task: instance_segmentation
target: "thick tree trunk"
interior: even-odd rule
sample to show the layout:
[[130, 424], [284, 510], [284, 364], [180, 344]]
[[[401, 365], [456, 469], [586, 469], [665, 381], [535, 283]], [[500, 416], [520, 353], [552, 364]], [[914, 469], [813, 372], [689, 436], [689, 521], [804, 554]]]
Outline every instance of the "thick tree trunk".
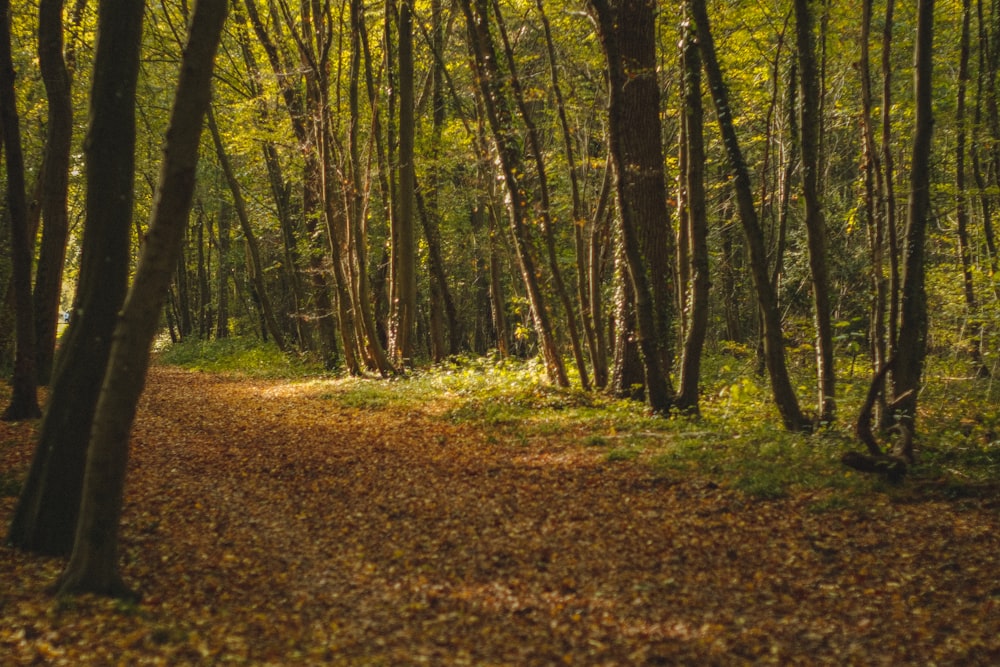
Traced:
[[673, 253], [662, 152], [654, 15], [656, 3], [649, 0], [622, 0], [613, 4], [605, 0], [591, 0], [608, 66], [609, 88], [609, 147], [615, 166], [624, 251], [635, 294], [637, 335], [645, 373], [647, 403], [656, 413], [667, 414], [673, 405], [673, 392], [670, 381], [674, 335]]
[[210, 106], [213, 63], [227, 9], [227, 0], [196, 0], [166, 141], [152, 217], [135, 277], [114, 332], [114, 341], [104, 382], [98, 403], [88, 452], [80, 516], [71, 558], [58, 586], [59, 594], [93, 593], [121, 597], [134, 597], [122, 580], [118, 569], [118, 534], [128, 456], [129, 437], [149, 362], [150, 351], [181, 243], [195, 185], [198, 153], [203, 120]]
[[135, 129], [134, 105], [144, 2], [121, 3], [101, 0], [98, 10], [98, 27], [90, 105], [90, 122], [84, 149], [87, 176], [86, 216], [79, 278], [72, 317], [57, 359], [47, 410], [41, 424], [35, 455], [10, 528], [9, 542], [18, 548], [49, 554], [67, 554], [71, 548], [79, 509], [87, 444], [97, 399], [110, 351], [112, 332], [125, 292], [130, 252], [129, 234], [132, 219]]
[[748, 172], [733, 124], [727, 89], [722, 77], [708, 20], [704, 0], [691, 0], [691, 9], [696, 26], [706, 74], [710, 87], [718, 121], [728, 157], [740, 215], [750, 255], [751, 273], [763, 326], [763, 336], [765, 363], [771, 382], [773, 397], [786, 428], [793, 431], [808, 430], [812, 424], [802, 412], [787, 370], [780, 314], [777, 305], [777, 298], [769, 275], [763, 233], [758, 220], [751, 190]]
[[34, 311], [32, 300], [31, 279], [34, 242], [28, 224], [23, 159], [15, 84], [15, 73], [11, 50], [11, 8], [9, 0], [1, 0], [0, 5], [0, 125], [2, 129], [6, 161], [7, 191], [7, 206], [11, 224], [11, 251], [13, 271], [13, 287], [16, 317], [16, 348], [11, 401], [1, 418], [7, 421], [34, 419], [41, 416], [37, 395], [36, 350]]

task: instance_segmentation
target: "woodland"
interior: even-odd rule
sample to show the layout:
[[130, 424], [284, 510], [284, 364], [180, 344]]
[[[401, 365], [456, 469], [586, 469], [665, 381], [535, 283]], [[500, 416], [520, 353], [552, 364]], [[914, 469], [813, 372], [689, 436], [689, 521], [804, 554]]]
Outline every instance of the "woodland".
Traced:
[[813, 0], [385, 0], [165, 0], [158, 2], [0, 0], [0, 119], [5, 189], [0, 234], [0, 367], [8, 381], [0, 430], [1, 648], [19, 664], [423, 664], [995, 663], [1000, 657], [1000, 592], [995, 583], [1000, 466], [1000, 283], [994, 214], [1000, 211], [1000, 4], [984, 0], [859, 0], [858, 6]]

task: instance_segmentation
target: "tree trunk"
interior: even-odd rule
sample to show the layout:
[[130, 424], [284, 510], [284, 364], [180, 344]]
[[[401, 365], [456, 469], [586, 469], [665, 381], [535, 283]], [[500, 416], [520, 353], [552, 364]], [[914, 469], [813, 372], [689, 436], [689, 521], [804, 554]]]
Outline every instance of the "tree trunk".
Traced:
[[286, 351], [287, 347], [283, 333], [276, 320], [267, 291], [258, 243], [251, 227], [248, 213], [239, 182], [236, 177], [222, 141], [215, 119], [214, 113], [210, 107], [206, 117], [219, 163], [225, 177], [233, 198], [234, 209], [243, 232], [251, 263], [251, 278], [259, 299], [266, 329], [280, 349]]
[[218, 304], [215, 335], [217, 339], [229, 338], [229, 277], [231, 269], [229, 256], [231, 241], [230, 222], [231, 224], [232, 208], [227, 201], [222, 201], [220, 205], [218, 220], [218, 257], [216, 282], [217, 300]]
[[780, 314], [777, 307], [777, 298], [769, 275], [763, 233], [756, 214], [748, 171], [739, 144], [732, 118], [727, 89], [718, 63], [704, 0], [691, 0], [691, 7], [697, 30], [705, 71], [710, 87], [718, 121], [726, 149], [733, 180], [740, 216], [749, 250], [752, 278], [762, 321], [765, 362], [772, 386], [772, 394], [786, 429], [794, 431], [808, 430], [812, 425], [801, 411], [787, 370]]
[[809, 251], [809, 260], [812, 282], [816, 336], [816, 364], [818, 380], [818, 393], [817, 412], [819, 420], [824, 423], [832, 422], [835, 412], [835, 377], [833, 335], [830, 312], [826, 253], [826, 229], [820, 193], [819, 175], [821, 170], [820, 149], [822, 119], [820, 115], [821, 97], [820, 77], [816, 63], [812, 0], [795, 0], [800, 91], [799, 109], [800, 117], [799, 125], [805, 219]]
[[[991, 61], [987, 28], [983, 22], [983, 0], [977, 0], [977, 9], [979, 29], [978, 34], [978, 59], [977, 90], [972, 139], [970, 149], [973, 173], [979, 197], [983, 228], [987, 251], [991, 278], [997, 275], [998, 263], [997, 250], [993, 236], [993, 202], [988, 190], [988, 174], [984, 173], [989, 168], [982, 163], [989, 163], [988, 150], [982, 146], [983, 136], [989, 129], [983, 119], [983, 104], [990, 106], [987, 98], [995, 95], [995, 68]], [[994, 293], [1000, 299], [1000, 292], [997, 285], [993, 285]]]
[[41, 423], [34, 458], [10, 528], [9, 542], [18, 548], [55, 555], [70, 552], [79, 509], [87, 444], [97, 399], [108, 358], [114, 324], [124, 296], [130, 257], [129, 234], [132, 220], [135, 130], [135, 87], [138, 71], [144, 2], [121, 3], [101, 0], [98, 10], [98, 27], [90, 105], [90, 122], [84, 148], [87, 178], [86, 193], [86, 215], [79, 277], [72, 317], [57, 358], [47, 410]]
[[15, 73], [11, 51], [11, 8], [9, 0], [0, 0], [0, 115], [6, 159], [7, 197], [8, 212], [11, 222], [11, 251], [13, 271], [13, 287], [16, 317], [16, 348], [11, 401], [1, 418], [7, 422], [41, 417], [37, 396], [36, 350], [34, 311], [32, 300], [31, 279], [34, 242], [28, 226], [23, 157], [15, 85]]
[[682, 223], [687, 226], [688, 258], [690, 265], [690, 290], [686, 297], [687, 324], [680, 371], [679, 389], [675, 402], [678, 409], [694, 414], [699, 414], [699, 386], [701, 357], [708, 326], [710, 281], [709, 274], [708, 232], [704, 178], [705, 151], [704, 146], [701, 71], [701, 61], [692, 26], [687, 20], [683, 25], [682, 56], [684, 72], [684, 103], [683, 116], [685, 143], [686, 171], [680, 175], [684, 183], [686, 216]]
[[68, 181], [73, 125], [73, 116], [70, 75], [63, 57], [63, 25], [62, 18], [63, 0], [41, 0], [39, 4], [39, 65], [45, 85], [48, 103], [45, 156], [42, 171], [42, 217], [44, 222], [35, 282], [34, 301], [35, 332], [37, 351], [36, 365], [39, 384], [49, 384], [53, 368], [63, 271], [69, 227], [67, 209]]
[[[361, 126], [359, 89], [361, 58], [361, 36], [365, 34], [362, 2], [355, 0], [351, 4], [351, 51], [348, 88], [350, 119], [348, 142], [349, 180], [342, 192], [346, 217], [339, 214], [333, 207], [338, 179], [334, 173], [333, 150], [334, 145], [328, 113], [317, 119], [317, 134], [322, 137], [321, 152], [324, 179], [325, 217], [334, 266], [340, 268], [348, 282], [347, 286], [351, 309], [355, 315], [350, 321], [356, 325], [354, 334], [358, 342], [358, 348], [365, 355], [369, 365], [384, 376], [395, 373], [395, 369], [380, 337], [372, 303], [368, 264], [366, 209], [362, 174], [364, 168], [360, 150], [360, 130]], [[317, 73], [316, 91], [310, 95], [319, 95], [319, 109], [328, 109], [326, 83]]]
[[638, 343], [642, 356], [646, 386], [646, 401], [655, 412], [667, 414], [673, 405], [673, 391], [670, 385], [674, 335], [673, 256], [661, 141], [660, 100], [656, 61], [655, 2], [648, 0], [622, 0], [613, 4], [604, 0], [591, 0], [608, 66], [609, 88], [609, 149], [614, 161], [625, 256], [636, 299], [635, 308]]
[[582, 386], [586, 390], [590, 390], [590, 381], [577, 326], [577, 318], [557, 260], [555, 234], [549, 193], [548, 180], [541, 143], [535, 123], [526, 103], [514, 56], [498, 2], [493, 0], [494, 11], [507, 63], [511, 91], [526, 131], [528, 144], [534, 162], [538, 186], [540, 211], [539, 215], [549, 267], [556, 296], [564, 310], [566, 327], [570, 338], [571, 348]]
[[608, 379], [607, 357], [599, 338], [599, 313], [592, 312], [590, 295], [592, 290], [588, 248], [585, 236], [586, 220], [580, 186], [572, 134], [567, 117], [564, 99], [558, 74], [559, 68], [550, 23], [541, 0], [535, 1], [544, 32], [548, 58], [550, 81], [557, 111], [570, 184], [577, 276], [577, 300], [594, 376], [594, 383], [599, 388], [606, 387]]
[[891, 118], [892, 100], [892, 66], [891, 51], [895, 0], [886, 0], [882, 39], [881, 67], [882, 81], [881, 122], [881, 151], [885, 176], [884, 181], [885, 191], [883, 196], [885, 208], [885, 222], [888, 244], [887, 251], [890, 263], [888, 302], [888, 338], [890, 347], [889, 358], [895, 356], [895, 345], [898, 338], [900, 287], [899, 248], [894, 174], [893, 141]]
[[613, 358], [608, 388], [610, 394], [618, 398], [640, 400], [644, 399], [644, 368], [640, 351], [635, 339], [636, 324], [635, 317], [635, 293], [625, 257], [623, 244], [620, 239], [621, 227], [619, 220], [615, 234], [615, 277], [614, 312], [613, 324], [616, 334], [612, 336]]
[[[904, 269], [901, 296], [901, 314], [893, 379], [895, 418], [913, 434], [916, 415], [917, 401], [927, 347], [928, 319], [925, 285], [925, 254], [926, 232], [930, 209], [930, 156], [933, 127], [932, 104], [933, 40], [933, 0], [919, 0], [915, 54], [915, 97], [916, 107], [906, 224]], [[912, 450], [897, 453], [912, 462]]]
[[413, 336], [416, 317], [416, 261], [414, 213], [415, 174], [414, 153], [415, 132], [414, 83], [414, 64], [412, 22], [412, 0], [399, 0], [398, 33], [399, 120], [398, 189], [396, 200], [398, 215], [393, 236], [394, 293], [397, 301], [393, 304], [393, 323], [390, 329], [393, 333], [391, 344], [392, 356], [402, 365], [411, 365], [414, 353]]
[[474, 55], [474, 64], [482, 98], [499, 156], [509, 200], [507, 207], [521, 273], [527, 292], [532, 316], [549, 380], [560, 386], [569, 386], [568, 378], [553, 335], [550, 318], [538, 279], [539, 274], [528, 234], [528, 194], [522, 176], [526, 173], [514, 128], [513, 118], [498, 68], [497, 56], [489, 30], [487, 0], [461, 0], [460, 4], [465, 15]]
[[123, 499], [129, 437], [148, 368], [150, 351], [181, 243], [195, 185], [198, 151], [203, 120], [210, 106], [213, 63], [227, 9], [227, 0], [196, 0], [161, 165], [161, 171], [150, 224], [135, 277], [114, 332], [113, 345], [94, 420], [87, 459], [79, 525], [77, 529], [71, 558], [57, 588], [60, 594], [92, 593], [121, 597], [134, 597], [122, 580], [118, 568], [118, 530]]
[[864, 148], [865, 193], [865, 208], [869, 231], [869, 245], [871, 256], [871, 298], [869, 334], [873, 365], [876, 370], [883, 367], [888, 361], [888, 349], [886, 325], [886, 313], [888, 294], [888, 286], [884, 270], [884, 263], [886, 239], [885, 175], [876, 142], [876, 135], [872, 115], [872, 88], [870, 72], [869, 40], [872, 15], [872, 0], [864, 0], [862, 5], [861, 52], [860, 70], [861, 76], [863, 144]]

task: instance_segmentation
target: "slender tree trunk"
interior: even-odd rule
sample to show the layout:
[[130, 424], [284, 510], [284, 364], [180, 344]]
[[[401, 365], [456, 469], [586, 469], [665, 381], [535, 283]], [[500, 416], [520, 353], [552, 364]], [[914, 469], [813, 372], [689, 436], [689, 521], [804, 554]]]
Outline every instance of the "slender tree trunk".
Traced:
[[834, 363], [833, 334], [830, 314], [825, 222], [820, 192], [821, 157], [820, 153], [821, 107], [821, 88], [815, 53], [814, 22], [812, 0], [795, 0], [800, 91], [799, 112], [800, 147], [803, 171], [803, 190], [813, 296], [816, 337], [816, 364], [819, 390], [817, 413], [821, 422], [829, 423], [835, 415], [835, 393], [836, 379]]
[[[933, 128], [932, 104], [933, 40], [933, 0], [918, 0], [917, 28], [915, 52], [915, 94], [916, 108], [906, 225], [904, 269], [901, 299], [901, 314], [893, 379], [895, 417], [912, 433], [916, 416], [917, 398], [920, 387], [927, 346], [928, 318], [925, 285], [925, 254], [926, 232], [930, 210], [930, 159]], [[909, 461], [913, 461], [912, 438], [904, 438], [904, 450], [897, 453]]]
[[598, 313], [592, 312], [590, 295], [592, 291], [590, 280], [591, 274], [587, 242], [585, 237], [586, 219], [580, 186], [572, 133], [567, 117], [564, 99], [558, 73], [559, 67], [550, 23], [541, 0], [535, 1], [544, 32], [548, 58], [550, 81], [558, 116], [570, 185], [577, 274], [577, 300], [594, 376], [594, 384], [600, 388], [606, 387], [608, 379], [607, 357], [599, 339]]
[[41, 413], [37, 397], [36, 344], [34, 314], [31, 286], [31, 278], [34, 242], [28, 227], [23, 158], [15, 85], [15, 73], [11, 50], [11, 8], [9, 0], [0, 0], [0, 117], [6, 161], [7, 191], [7, 207], [11, 222], [11, 251], [13, 271], [13, 287], [16, 316], [16, 348], [11, 401], [1, 417], [5, 422], [39, 418]]
[[178, 261], [176, 272], [179, 317], [178, 330], [180, 340], [186, 340], [193, 333], [193, 322], [191, 308], [191, 299], [186, 254], [183, 246]]
[[579, 336], [576, 314], [557, 259], [554, 226], [549, 193], [548, 180], [541, 143], [532, 115], [526, 103], [512, 48], [505, 27], [498, 0], [493, 0], [494, 11], [507, 63], [511, 92], [527, 133], [527, 141], [535, 166], [539, 194], [540, 218], [547, 259], [556, 296], [563, 308], [567, 330], [569, 334], [572, 351], [582, 386], [586, 390], [590, 390], [590, 380]]
[[489, 30], [487, 0], [460, 0], [472, 44], [474, 64], [482, 98], [499, 156], [509, 199], [508, 212], [519, 265], [528, 296], [532, 317], [549, 380], [560, 386], [569, 386], [566, 371], [555, 342], [549, 315], [539, 282], [534, 255], [528, 235], [528, 194], [522, 176], [526, 173], [514, 128], [513, 118], [498, 68], [497, 56]]
[[203, 119], [210, 106], [213, 61], [227, 11], [227, 0], [196, 0], [168, 132], [152, 217], [135, 278], [114, 331], [114, 340], [90, 438], [80, 516], [71, 558], [57, 588], [61, 594], [92, 593], [121, 597], [135, 597], [122, 581], [118, 567], [118, 531], [123, 500], [130, 434], [149, 363], [150, 351], [181, 243], [195, 185], [199, 143]]
[[[205, 226], [211, 222], [207, 221], [203, 211], [199, 211], [197, 218], [198, 272], [199, 300], [199, 338], [208, 339], [211, 335], [213, 321], [212, 304], [212, 296], [209, 281], [211, 254], [205, 240]], [[209, 240], [211, 237], [211, 229], [209, 229]]]
[[70, 74], [63, 57], [63, 23], [62, 18], [63, 0], [41, 0], [39, 4], [39, 65], [45, 85], [48, 104], [45, 155], [41, 178], [43, 182], [42, 218], [44, 222], [35, 283], [34, 300], [35, 332], [37, 348], [37, 375], [40, 384], [46, 385], [50, 382], [54, 361], [56, 337], [63, 272], [69, 228], [67, 211], [68, 183], [73, 124]]
[[886, 223], [886, 208], [883, 198], [886, 192], [885, 175], [876, 142], [876, 136], [872, 114], [872, 87], [870, 71], [870, 29], [872, 17], [872, 0], [865, 0], [862, 5], [861, 48], [860, 68], [862, 101], [862, 121], [864, 154], [865, 186], [866, 190], [865, 207], [869, 230], [869, 243], [871, 255], [871, 275], [870, 342], [872, 353], [873, 367], [877, 370], [883, 367], [888, 360], [887, 350], [886, 311], [888, 295], [888, 286], [884, 270]]
[[144, 2], [121, 3], [101, 0], [98, 6], [98, 26], [90, 104], [90, 119], [84, 150], [87, 177], [86, 214], [79, 278], [70, 324], [57, 357], [48, 406], [39, 429], [38, 442], [28, 477], [17, 505], [8, 538], [12, 545], [30, 551], [59, 555], [70, 552], [78, 516], [87, 446], [97, 399], [109, 355], [112, 333], [126, 288], [129, 259], [134, 180], [135, 102]]
[[881, 124], [881, 150], [884, 169], [884, 186], [885, 224], [888, 242], [887, 251], [890, 265], [888, 303], [888, 338], [890, 346], [889, 356], [893, 358], [898, 337], [900, 291], [899, 247], [895, 189], [895, 172], [893, 152], [893, 140], [891, 120], [892, 96], [892, 69], [891, 50], [895, 0], [886, 0], [882, 39], [881, 69], [882, 79]]
[[[234, 209], [243, 232], [251, 263], [251, 278], [260, 303], [266, 329], [281, 350], [288, 350], [282, 331], [278, 325], [267, 291], [259, 247], [256, 237], [250, 224], [249, 216], [243, 196], [241, 187], [236, 177], [221, 138], [213, 111], [210, 107], [207, 114], [207, 121], [219, 163], [233, 197]], [[206, 2], [219, 0], [202, 0]]]
[[763, 233], [758, 220], [750, 187], [750, 179], [734, 127], [728, 97], [728, 90], [722, 77], [708, 20], [704, 0], [691, 0], [692, 17], [696, 24], [705, 71], [710, 87], [718, 121], [728, 157], [740, 215], [750, 255], [751, 271], [759, 312], [762, 319], [765, 362], [771, 382], [773, 396], [786, 429], [795, 431], [810, 429], [811, 423], [802, 412], [787, 370], [780, 314], [777, 307], [777, 298], [769, 276]]
[[[431, 0], [431, 30], [430, 43], [435, 59], [431, 67], [431, 94], [432, 120], [430, 156], [427, 167], [426, 188], [417, 188], [418, 210], [422, 208], [421, 218], [428, 247], [428, 267], [430, 271], [430, 289], [431, 299], [430, 310], [431, 356], [436, 361], [441, 361], [448, 354], [456, 354], [460, 351], [461, 336], [457, 310], [447, 282], [441, 249], [439, 191], [444, 171], [439, 163], [446, 118], [445, 89], [445, 66], [442, 58], [445, 42], [445, 24], [440, 0]], [[423, 208], [419, 202], [423, 191]]]
[[[343, 271], [349, 277], [353, 311], [357, 314], [353, 321], [361, 325], [358, 337], [363, 339], [361, 349], [366, 351], [370, 363], [383, 376], [394, 373], [395, 369], [379, 335], [371, 299], [371, 289], [368, 272], [368, 257], [362, 172], [363, 168], [360, 150], [360, 103], [359, 92], [361, 57], [361, 37], [364, 33], [361, 0], [354, 0], [351, 5], [352, 32], [351, 37], [351, 56], [349, 68], [348, 99], [350, 118], [348, 145], [349, 170], [351, 175], [349, 186], [344, 193], [346, 200], [344, 208], [347, 213], [346, 224], [339, 224], [342, 218], [333, 210], [335, 180], [332, 155], [334, 142], [330, 133], [327, 116], [323, 118], [321, 153], [324, 167], [324, 189], [326, 201], [326, 217], [333, 261], [346, 263], [350, 270]], [[321, 107], [327, 109], [326, 84], [319, 81]], [[333, 245], [332, 239], [338, 240], [339, 245]]]
[[[989, 163], [988, 152], [982, 145], [982, 135], [989, 130], [983, 119], [983, 105], [987, 97], [993, 95], [995, 75], [991, 73], [991, 59], [989, 55], [989, 41], [983, 15], [983, 0], [977, 0], [978, 36], [978, 58], [977, 91], [974, 117], [972, 141], [970, 148], [973, 172], [979, 197], [983, 228], [989, 262], [991, 282], [998, 272], [997, 249], [994, 242], [992, 218], [993, 204], [987, 189], [988, 185], [988, 176], [985, 172], [988, 168], [983, 163]], [[1000, 298], [998, 286], [994, 285], [994, 293]]]
[[229, 256], [231, 243], [230, 228], [232, 209], [228, 202], [224, 201], [220, 204], [218, 220], [218, 257], [216, 283], [218, 309], [215, 335], [217, 339], [229, 338], [229, 277], [231, 269]]
[[415, 172], [414, 155], [415, 130], [414, 67], [412, 24], [412, 0], [400, 0], [398, 26], [399, 132], [398, 193], [396, 199], [398, 214], [394, 238], [393, 257], [396, 301], [393, 305], [393, 325], [389, 328], [394, 334], [390, 346], [393, 358], [405, 365], [411, 365], [414, 353], [413, 336], [416, 318], [416, 259], [414, 213]]
[[969, 76], [970, 44], [971, 0], [962, 0], [962, 22], [960, 42], [960, 58], [955, 118], [956, 126], [955, 151], [956, 213], [958, 246], [963, 278], [963, 291], [967, 307], [970, 312], [975, 310], [977, 306], [973, 280], [970, 241], [968, 229], [969, 218], [967, 209], [965, 160], [966, 156], [966, 101]]
[[682, 56], [684, 72], [684, 100], [683, 119], [686, 142], [686, 169], [681, 176], [684, 181], [687, 235], [689, 249], [687, 253], [690, 264], [690, 290], [685, 299], [685, 308], [688, 314], [680, 372], [679, 390], [675, 401], [678, 409], [695, 414], [699, 412], [699, 386], [701, 357], [708, 326], [710, 281], [709, 273], [708, 231], [704, 177], [705, 150], [704, 146], [701, 71], [701, 61], [692, 24], [685, 20], [682, 37]]
[[[960, 57], [956, 112], [956, 138], [955, 153], [956, 183], [956, 218], [959, 256], [962, 268], [963, 290], [968, 314], [973, 317], [978, 307], [973, 276], [972, 250], [969, 232], [969, 222], [966, 174], [967, 106], [966, 102], [968, 82], [970, 78], [969, 65], [971, 50], [971, 0], [962, 0], [962, 24], [960, 42]], [[989, 377], [989, 370], [982, 357], [979, 345], [973, 347], [971, 356], [978, 376]]]
[[598, 377], [598, 366], [602, 367], [606, 382], [597, 385], [605, 388], [610, 380], [608, 368], [608, 341], [604, 329], [604, 310], [602, 289], [608, 266], [612, 263], [611, 254], [611, 232], [613, 213], [613, 207], [610, 203], [611, 198], [613, 167], [609, 156], [605, 164], [601, 187], [591, 225], [591, 231], [587, 244], [588, 281], [587, 308], [593, 321], [597, 357], [601, 360], [599, 365], [595, 362], [595, 377]]
[[615, 397], [641, 401], [645, 396], [644, 385], [644, 368], [641, 354], [636, 340], [635, 293], [624, 252], [624, 245], [621, 240], [621, 225], [619, 220], [615, 234], [615, 274], [614, 317], [613, 324], [616, 335], [612, 336], [613, 358], [608, 388], [609, 392]]

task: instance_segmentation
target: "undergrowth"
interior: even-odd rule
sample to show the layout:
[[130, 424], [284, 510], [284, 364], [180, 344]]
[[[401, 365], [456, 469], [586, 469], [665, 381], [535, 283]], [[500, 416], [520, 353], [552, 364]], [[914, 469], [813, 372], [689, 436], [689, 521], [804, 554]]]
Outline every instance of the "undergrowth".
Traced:
[[[916, 488], [925, 497], [961, 498], [992, 493], [1000, 478], [1000, 381], [958, 376], [953, 363], [928, 363], [928, 382], [921, 395], [918, 442], [919, 461], [901, 487], [847, 469], [838, 462], [844, 452], [861, 447], [852, 437], [853, 418], [867, 388], [868, 375], [856, 367], [843, 370], [838, 389], [838, 420], [810, 436], [783, 431], [765, 379], [755, 374], [753, 356], [738, 348], [705, 357], [700, 418], [664, 418], [651, 414], [645, 405], [578, 388], [561, 389], [546, 382], [543, 365], [537, 360], [504, 360], [494, 357], [461, 357], [392, 378], [329, 376], [318, 363], [281, 353], [276, 347], [230, 341], [173, 345], [160, 353], [160, 362], [205, 371], [317, 382], [320, 397], [350, 407], [369, 410], [423, 411], [454, 423], [465, 423], [487, 429], [491, 440], [522, 446], [536, 438], [559, 438], [599, 452], [608, 465], [645, 465], [653, 474], [674, 478], [700, 477], [741, 491], [750, 497], [765, 500], [808, 495], [811, 509], [822, 512], [861, 506], [872, 492], [910, 500]], [[803, 408], [810, 408], [812, 379], [805, 362], [797, 384]]]

